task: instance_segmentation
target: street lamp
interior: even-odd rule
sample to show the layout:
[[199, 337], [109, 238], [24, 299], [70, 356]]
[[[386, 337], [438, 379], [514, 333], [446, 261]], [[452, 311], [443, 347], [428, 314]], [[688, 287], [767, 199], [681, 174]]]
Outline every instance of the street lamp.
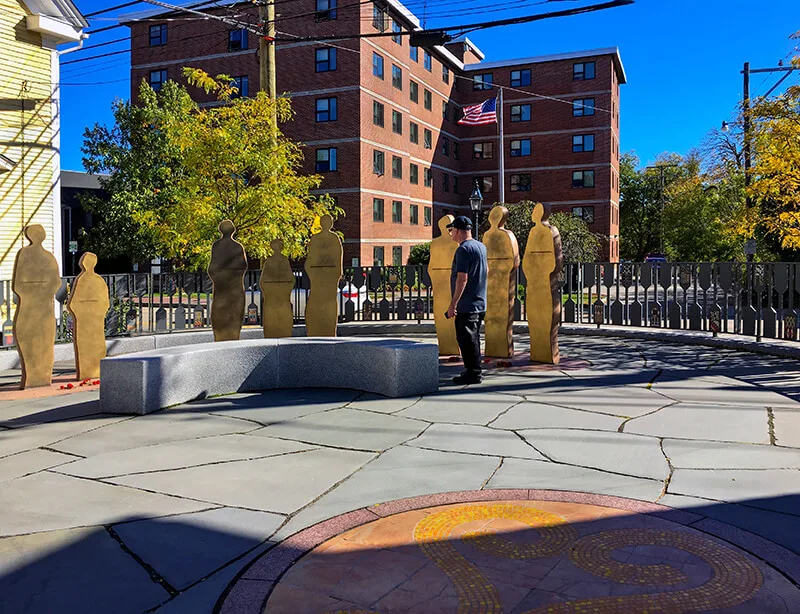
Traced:
[[477, 239], [480, 223], [480, 214], [483, 203], [483, 199], [477, 179], [474, 184], [474, 188], [469, 198], [470, 208], [473, 214], [475, 231], [475, 236]]

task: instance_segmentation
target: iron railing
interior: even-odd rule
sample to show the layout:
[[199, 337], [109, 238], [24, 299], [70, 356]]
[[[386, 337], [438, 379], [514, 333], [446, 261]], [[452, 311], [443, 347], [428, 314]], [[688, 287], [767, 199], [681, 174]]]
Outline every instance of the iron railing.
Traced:
[[[567, 263], [559, 278], [563, 322], [705, 331], [711, 333], [736, 333], [761, 338], [797, 339], [797, 318], [800, 307], [800, 263], [658, 263]], [[130, 274], [104, 276], [109, 288], [111, 306], [106, 319], [107, 336], [146, 334], [208, 328], [212, 285], [207, 273]], [[425, 265], [346, 268], [339, 284], [339, 312], [341, 321], [429, 320], [434, 316], [430, 280]], [[260, 270], [246, 272], [246, 325], [261, 325]], [[13, 346], [12, 323], [15, 306], [10, 282], [0, 280], [0, 319], [3, 323], [3, 346]], [[74, 278], [66, 276], [57, 295], [57, 342], [71, 341], [72, 325], [65, 306]], [[295, 322], [302, 322], [310, 284], [305, 271], [297, 270], [292, 298]], [[517, 320], [526, 320], [525, 278], [519, 270], [514, 314]]]

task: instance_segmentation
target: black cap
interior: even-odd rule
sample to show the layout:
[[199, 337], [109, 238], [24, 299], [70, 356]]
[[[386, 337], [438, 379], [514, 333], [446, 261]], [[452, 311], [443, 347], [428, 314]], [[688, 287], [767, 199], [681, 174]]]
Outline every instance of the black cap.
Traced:
[[454, 228], [460, 230], [467, 230], [472, 228], [472, 221], [466, 216], [458, 216], [454, 218], [453, 222], [445, 226], [448, 228]]

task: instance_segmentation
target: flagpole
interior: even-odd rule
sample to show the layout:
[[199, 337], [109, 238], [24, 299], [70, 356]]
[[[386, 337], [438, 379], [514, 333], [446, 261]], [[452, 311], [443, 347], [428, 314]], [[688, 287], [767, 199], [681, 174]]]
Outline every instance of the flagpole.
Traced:
[[499, 132], [499, 202], [504, 205], [505, 201], [505, 191], [504, 172], [505, 168], [504, 161], [505, 154], [504, 141], [503, 118], [503, 106], [502, 87], [498, 87], [497, 102], [496, 100]]

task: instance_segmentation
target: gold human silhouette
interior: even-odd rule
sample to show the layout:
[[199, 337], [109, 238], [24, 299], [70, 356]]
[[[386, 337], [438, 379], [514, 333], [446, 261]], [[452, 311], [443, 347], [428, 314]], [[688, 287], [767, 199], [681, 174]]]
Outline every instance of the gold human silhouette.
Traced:
[[440, 355], [460, 355], [460, 350], [456, 339], [455, 320], [444, 317], [452, 298], [452, 292], [450, 283], [453, 259], [459, 246], [451, 237], [447, 227], [455, 218], [451, 215], [445, 215], [439, 219], [438, 224], [440, 236], [431, 241], [428, 273], [431, 281], [434, 304], [434, 318]]
[[311, 237], [308, 247], [308, 255], [304, 266], [310, 281], [310, 291], [307, 302], [305, 316], [307, 336], [323, 336], [336, 337], [338, 312], [337, 306], [338, 292], [338, 283], [343, 273], [343, 250], [340, 238], [332, 230], [333, 218], [327, 214], [320, 218], [321, 231]]
[[215, 341], [239, 340], [245, 311], [245, 299], [244, 276], [247, 269], [246, 255], [243, 246], [233, 238], [236, 228], [231, 220], [223, 220], [218, 227], [221, 237], [213, 243], [208, 271], [213, 284], [211, 309], [210, 314]]
[[74, 320], [74, 330], [73, 341], [77, 375], [78, 380], [100, 377], [100, 362], [106, 355], [105, 332], [105, 317], [110, 306], [107, 283], [94, 270], [97, 263], [97, 257], [94, 253], [86, 252], [81, 257], [79, 263], [81, 272], [74, 281], [71, 293], [66, 305]]
[[507, 208], [498, 204], [491, 211], [489, 217], [491, 227], [482, 238], [487, 250], [488, 269], [487, 292], [487, 306], [485, 320], [485, 355], [504, 358], [513, 356], [513, 336], [514, 302], [516, 294], [516, 272], [520, 263], [518, 242], [513, 232], [505, 228], [509, 213]]
[[54, 348], [56, 325], [54, 306], [54, 295], [61, 285], [59, 270], [55, 257], [42, 246], [47, 233], [42, 225], [35, 224], [25, 227], [23, 232], [29, 244], [19, 250], [16, 256], [13, 270], [12, 289], [18, 298], [18, 305], [14, 315], [13, 332], [20, 358], [22, 369], [21, 388], [47, 386], [51, 384], [54, 359]]
[[262, 261], [262, 270], [260, 284], [263, 299], [262, 304], [262, 311], [263, 333], [265, 338], [292, 337], [293, 316], [291, 296], [295, 281], [290, 262], [282, 252], [284, 244], [281, 239], [271, 241], [272, 255]]
[[563, 265], [563, 258], [560, 235], [557, 229], [549, 224], [546, 220], [548, 216], [542, 204], [537, 202], [532, 213], [533, 227], [530, 231], [522, 264], [527, 283], [526, 298], [526, 306], [530, 337], [530, 361], [559, 364], [558, 331], [561, 309], [561, 301], [556, 291], [558, 275]]

